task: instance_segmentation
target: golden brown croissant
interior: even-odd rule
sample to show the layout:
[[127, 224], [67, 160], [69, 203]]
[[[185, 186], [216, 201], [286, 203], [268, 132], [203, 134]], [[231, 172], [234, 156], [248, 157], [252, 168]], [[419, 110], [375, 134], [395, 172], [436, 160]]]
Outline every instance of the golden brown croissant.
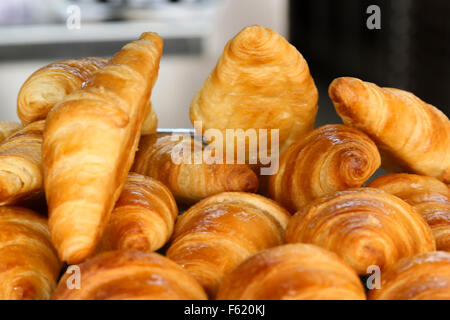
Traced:
[[369, 266], [376, 265], [382, 270], [393, 265], [401, 258], [435, 250], [435, 243], [431, 230], [424, 220], [410, 205], [398, 198], [381, 190], [370, 188], [361, 188], [338, 192], [319, 198], [303, 208], [292, 217], [286, 233], [286, 242], [291, 243], [299, 242], [315, 244], [337, 253], [342, 259], [348, 263], [360, 274], [366, 274]]
[[279, 129], [279, 145], [282, 153], [292, 142], [297, 140], [313, 128], [318, 107], [318, 92], [310, 73], [307, 63], [301, 54], [280, 35], [272, 30], [255, 25], [244, 29], [228, 42], [215, 68], [211, 73], [191, 103], [190, 112], [191, 122], [200, 121], [203, 129], [219, 129], [225, 134], [225, 129]]
[[32, 123], [15, 133], [2, 143], [0, 145], [0, 205], [9, 204], [28, 198], [34, 198], [42, 195], [43, 189], [43, 180], [41, 154], [42, 142], [42, 134], [45, 124], [45, 120]]
[[175, 263], [156, 253], [151, 253], [129, 250], [120, 250], [102, 253], [81, 264], [79, 273], [81, 277], [80, 290], [70, 290], [67, 285], [71, 275], [67, 272], [61, 279], [53, 296], [54, 300], [206, 300], [206, 295], [201, 287], [188, 273]]
[[224, 278], [217, 295], [217, 300], [366, 300], [365, 293], [359, 277], [354, 270], [334, 253], [313, 245], [303, 244], [288, 244], [265, 250], [252, 256], [243, 262]]
[[363, 133], [355, 129], [342, 125], [327, 125], [316, 129], [299, 141], [291, 145], [281, 157], [279, 170], [277, 174], [270, 177], [269, 184], [269, 191], [272, 198], [293, 212], [320, 196], [333, 192], [361, 186], [378, 168], [381, 162], [379, 153], [375, 144]]
[[179, 218], [176, 224], [170, 247], [167, 252], [167, 257], [180, 264], [203, 286], [210, 297], [214, 297], [222, 278], [241, 262], [251, 255], [264, 249], [282, 244], [284, 237], [284, 233], [290, 214], [277, 204], [271, 200], [255, 194], [236, 192], [228, 192], [219, 194], [203, 200], [192, 207]]
[[[142, 137], [133, 167], [132, 171], [157, 179], [164, 183], [171, 191], [177, 200], [184, 203], [192, 203], [207, 197], [221, 192], [230, 191], [256, 192], [258, 185], [258, 179], [255, 173], [245, 164], [219, 164], [215, 163], [209, 164], [204, 161], [200, 163], [195, 163], [195, 159], [200, 152], [202, 148], [201, 142], [186, 137], [180, 140], [169, 136], [158, 137], [155, 135], [151, 136]], [[186, 156], [188, 161], [183, 161]], [[172, 157], [176, 152], [176, 158]]]
[[33, 73], [25, 82], [22, 86], [19, 92], [17, 102], [17, 113], [23, 124], [25, 125], [38, 120], [44, 120], [47, 116], [48, 112], [67, 95], [81, 88], [83, 83], [96, 71], [104, 67], [109, 60], [99, 57], [87, 57], [89, 58], [71, 59], [47, 65]]
[[377, 178], [367, 186], [381, 189], [402, 199], [414, 207], [422, 216], [432, 229], [436, 242], [436, 246], [437, 250], [450, 251], [450, 190], [445, 184], [435, 178], [411, 174], [390, 174]]
[[160, 182], [148, 177], [134, 173], [129, 173], [128, 178], [121, 195], [114, 208], [111, 214], [109, 222], [105, 230], [101, 244], [102, 250], [131, 249], [143, 251], [155, 251], [161, 248], [169, 239], [172, 234], [174, 228], [175, 220], [178, 214], [178, 209], [173, 196], [169, 190]]
[[369, 299], [374, 300], [450, 300], [450, 253], [441, 251], [431, 252], [403, 259], [394, 266], [381, 274], [381, 285], [380, 289], [372, 289], [369, 293]]
[[154, 109], [153, 108], [151, 103], [149, 100], [149, 113], [145, 119], [144, 123], [142, 124], [141, 135], [149, 135], [157, 133], [158, 119]]
[[384, 158], [383, 165], [391, 171], [405, 170], [424, 175], [435, 177], [446, 182], [450, 182], [450, 121], [443, 113], [433, 106], [422, 101], [411, 93], [397, 89], [381, 88], [373, 84], [353, 78], [339, 78], [332, 82], [329, 89], [329, 94], [337, 111], [344, 123], [358, 128], [366, 132], [377, 144]]
[[25, 208], [4, 206], [0, 208], [0, 300], [35, 300], [50, 299], [52, 293], [56, 286], [57, 280], [59, 275], [61, 264], [58, 259], [56, 252], [52, 245], [46, 219], [34, 212]]
[[53, 241], [62, 260], [72, 264], [85, 260], [94, 250], [101, 237], [115, 203], [121, 192], [134, 158], [144, 117], [148, 112], [149, 98], [158, 74], [159, 64], [163, 46], [162, 39], [154, 33], [144, 33], [139, 40], [125, 45], [111, 60], [109, 64], [94, 74], [82, 89], [67, 96], [48, 115], [43, 144], [43, 161], [46, 195], [49, 208], [49, 224]]
[[16, 122], [2, 121], [0, 121], [0, 143], [2, 142], [11, 135], [16, 132], [20, 129], [22, 128], [21, 124]]

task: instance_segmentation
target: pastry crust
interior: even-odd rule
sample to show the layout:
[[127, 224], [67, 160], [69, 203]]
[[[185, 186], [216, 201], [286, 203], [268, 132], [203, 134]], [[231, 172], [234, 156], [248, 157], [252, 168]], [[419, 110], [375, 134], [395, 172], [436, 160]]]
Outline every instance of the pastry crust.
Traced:
[[[281, 154], [291, 143], [296, 141], [313, 128], [318, 107], [318, 92], [306, 62], [302, 55], [279, 34], [270, 29], [256, 25], [245, 28], [227, 43], [222, 54], [215, 67], [191, 103], [190, 112], [191, 122], [202, 121], [202, 130], [213, 129], [220, 129], [225, 137], [225, 129], [279, 129], [279, 146]], [[223, 145], [228, 148], [227, 152], [235, 152], [231, 146], [226, 146], [225, 141]], [[271, 145], [269, 132], [267, 146]], [[256, 156], [249, 154], [250, 160]]]
[[39, 69], [31, 75], [22, 86], [19, 92], [17, 100], [17, 113], [23, 124], [25, 125], [38, 120], [45, 120], [49, 111], [67, 95], [81, 88], [84, 82], [96, 71], [102, 68], [107, 64], [108, 60], [100, 57], [89, 57], [87, 58], [73, 59], [52, 63]]
[[442, 112], [433, 106], [421, 100], [411, 93], [402, 90], [389, 88], [381, 88], [371, 83], [352, 78], [337, 78], [330, 84], [329, 94], [338, 113], [345, 124], [353, 126], [367, 133], [377, 144], [383, 156], [383, 166], [392, 171], [404, 171], [435, 177], [447, 183], [450, 183], [450, 121]]
[[436, 178], [423, 176], [412, 174], [390, 174], [377, 178], [368, 185], [370, 187], [381, 189], [402, 199], [414, 207], [422, 216], [432, 229], [436, 242], [436, 246], [437, 250], [450, 251], [450, 191], [447, 186]]
[[435, 242], [430, 228], [421, 216], [408, 204], [399, 198], [380, 190], [371, 188], [360, 188], [338, 192], [319, 198], [303, 208], [292, 217], [286, 233], [286, 242], [291, 243], [309, 243], [321, 246], [336, 253], [362, 275], [366, 274], [369, 266], [376, 265], [382, 270], [395, 264], [399, 259], [435, 250]]
[[175, 263], [156, 253], [151, 253], [129, 250], [120, 250], [102, 253], [80, 265], [81, 287], [77, 290], [71, 290], [67, 288], [68, 272], [62, 277], [53, 296], [53, 300], [206, 300], [206, 295], [201, 287], [188, 273]]
[[40, 197], [43, 193], [43, 179], [41, 153], [42, 145], [42, 136], [45, 124], [45, 121], [39, 121], [30, 124], [12, 135], [2, 143], [0, 145], [0, 205], [11, 204]]
[[228, 192], [216, 195], [203, 200], [192, 207], [179, 218], [176, 224], [174, 233], [166, 256], [184, 267], [204, 288], [210, 297], [214, 297], [222, 278], [241, 262], [250, 256], [264, 249], [282, 244], [284, 239], [284, 233], [290, 214], [270, 199], [255, 194], [236, 192]]
[[49, 208], [49, 224], [53, 241], [62, 260], [72, 264], [80, 263], [92, 254], [101, 237], [115, 203], [119, 197], [133, 161], [144, 119], [148, 112], [148, 103], [152, 89], [157, 77], [163, 44], [161, 38], [153, 33], [144, 33], [139, 40], [127, 44], [112, 58], [108, 65], [94, 74], [82, 89], [67, 96], [49, 113], [44, 134], [43, 151], [43, 161], [46, 197]]
[[56, 251], [53, 247], [50, 240], [50, 233], [48, 229], [47, 222], [45, 218], [30, 210], [24, 208], [16, 207], [2, 206], [0, 209], [0, 300], [39, 300], [50, 299], [52, 293], [56, 286], [61, 266]]
[[288, 244], [265, 250], [252, 256], [243, 262], [224, 278], [217, 295], [217, 300], [366, 300], [365, 293], [359, 277], [354, 270], [334, 253], [313, 245], [303, 244]]
[[178, 214], [178, 209], [173, 196], [168, 188], [158, 181], [142, 175], [134, 173], [129, 173], [128, 178], [121, 195], [112, 212], [101, 242], [101, 246], [104, 251], [120, 249], [132, 249], [142, 251], [155, 251], [161, 248], [169, 239], [173, 232], [175, 221]]
[[382, 273], [380, 290], [370, 290], [369, 295], [369, 299], [374, 300], [450, 300], [450, 253], [441, 251], [422, 254], [414, 257], [405, 258], [396, 264], [396, 265]]
[[[203, 157], [200, 151], [203, 148], [201, 142], [188, 138], [173, 140], [173, 136], [168, 136], [158, 137], [155, 135], [151, 136], [142, 137], [133, 167], [132, 171], [154, 178], [164, 183], [171, 191], [179, 203], [193, 203], [212, 195], [228, 191], [256, 192], [258, 185], [258, 179], [255, 173], [245, 164], [209, 164], [202, 160], [201, 163], [195, 163], [197, 156]], [[177, 156], [177, 160], [172, 156]]]
[[20, 123], [14, 122], [4, 121], [0, 121], [0, 143], [1, 143], [7, 138], [11, 135], [16, 132], [22, 128], [22, 126]]
[[326, 194], [351, 188], [360, 187], [379, 168], [381, 161], [376, 144], [360, 131], [344, 125], [326, 125], [316, 129], [299, 141], [291, 145], [280, 159], [280, 167], [278, 173], [270, 177], [269, 184], [270, 196], [289, 210], [294, 213], [313, 200]]

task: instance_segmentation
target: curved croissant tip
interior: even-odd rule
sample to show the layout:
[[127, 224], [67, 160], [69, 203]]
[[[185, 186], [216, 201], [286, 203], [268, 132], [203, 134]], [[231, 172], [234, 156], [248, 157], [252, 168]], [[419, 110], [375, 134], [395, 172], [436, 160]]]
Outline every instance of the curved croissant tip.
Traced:
[[147, 40], [154, 42], [158, 47], [162, 47], [163, 45], [163, 40], [157, 33], [153, 32], [145, 32], [141, 34], [140, 39]]
[[65, 261], [68, 265], [72, 265], [79, 264], [83, 262], [93, 253], [94, 249], [92, 246], [92, 248], [84, 246], [78, 245], [64, 246], [64, 244], [63, 243], [58, 251], [58, 253], [61, 261]]
[[335, 107], [337, 112], [342, 116], [346, 116], [352, 118], [354, 115], [352, 110], [354, 105], [360, 97], [362, 92], [364, 92], [365, 88], [363, 81], [356, 78], [347, 77], [338, 78], [333, 80], [329, 87], [329, 96], [333, 103]]
[[258, 179], [256, 175], [250, 168], [245, 165], [235, 165], [228, 173], [226, 178], [225, 178], [227, 190], [225, 191], [231, 191], [252, 192], [256, 192], [258, 188]]
[[[254, 25], [243, 28], [232, 40], [234, 47], [245, 53], [254, 55], [256, 50], [263, 50], [270, 40], [276, 33], [272, 29], [262, 27], [258, 25]], [[267, 48], [273, 50], [273, 45]]]

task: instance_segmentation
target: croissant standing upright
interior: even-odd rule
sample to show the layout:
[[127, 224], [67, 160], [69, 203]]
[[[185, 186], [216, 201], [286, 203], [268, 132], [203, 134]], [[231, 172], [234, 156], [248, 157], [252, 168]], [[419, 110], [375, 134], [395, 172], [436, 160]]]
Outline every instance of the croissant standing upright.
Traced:
[[43, 134], [45, 123], [44, 121], [38, 121], [30, 124], [12, 135], [0, 144], [0, 205], [16, 203], [21, 200], [36, 198], [43, 194], [43, 178], [41, 154]]
[[366, 300], [363, 287], [357, 274], [349, 265], [345, 263], [334, 253], [313, 245], [303, 244], [290, 244], [268, 249], [254, 255], [243, 262], [224, 278], [217, 295], [217, 300]]
[[0, 143], [2, 142], [11, 135], [17, 131], [21, 129], [21, 127], [22, 127], [20, 123], [7, 121], [0, 121]]
[[70, 274], [66, 272], [61, 279], [53, 296], [53, 300], [206, 300], [206, 294], [199, 284], [184, 270], [180, 266], [159, 254], [128, 250], [118, 250], [103, 253], [94, 257], [80, 265], [81, 284], [78, 290], [71, 290], [68, 286]]
[[363, 133], [353, 128], [342, 125], [326, 125], [316, 129], [299, 141], [291, 145], [281, 157], [279, 171], [270, 177], [269, 184], [269, 192], [271, 197], [293, 213], [311, 201], [323, 195], [337, 191], [359, 187], [377, 170], [381, 163], [379, 152], [374, 142]]
[[284, 233], [290, 214], [273, 201], [262, 196], [254, 194], [237, 192], [226, 192], [205, 199], [193, 206], [180, 217], [176, 224], [174, 234], [167, 252], [167, 257], [183, 266], [205, 289], [210, 297], [214, 297], [222, 278], [241, 262], [251, 255], [268, 248], [282, 244], [284, 240]]
[[436, 178], [423, 176], [412, 174], [390, 174], [378, 178], [373, 181], [367, 186], [381, 189], [402, 199], [414, 207], [422, 216], [432, 229], [436, 242], [437, 250], [450, 251], [450, 189], [443, 183]]
[[144, 119], [148, 112], [148, 103], [152, 89], [157, 77], [163, 44], [161, 38], [153, 33], [144, 33], [139, 40], [127, 44], [112, 58], [108, 65], [96, 72], [82, 89], [69, 95], [49, 113], [44, 134], [43, 151], [43, 162], [45, 178], [45, 188], [49, 210], [49, 224], [53, 241], [62, 260], [75, 264], [85, 260], [94, 250], [101, 237], [115, 203], [119, 197], [133, 161]]
[[353, 126], [367, 133], [377, 144], [382, 154], [384, 167], [392, 171], [406, 171], [438, 178], [446, 183], [450, 183], [450, 121], [442, 112], [433, 106], [424, 102], [411, 93], [402, 90], [389, 88], [381, 88], [373, 84], [353, 78], [337, 78], [330, 84], [329, 94], [338, 113], [345, 124]]
[[[203, 130], [212, 129], [219, 129], [225, 134], [225, 129], [278, 129], [280, 153], [284, 151], [292, 142], [296, 141], [313, 128], [318, 107], [318, 92], [308, 67], [307, 63], [301, 54], [279, 34], [270, 29], [256, 25], [245, 28], [226, 44], [222, 55], [218, 61], [216, 66], [192, 101], [190, 109], [190, 122], [201, 121]], [[252, 159], [255, 155], [249, 155]], [[236, 151], [231, 148], [230, 152]]]
[[0, 208], [0, 300], [41, 300], [50, 299], [53, 291], [55, 289], [61, 266], [55, 250], [52, 245], [46, 219], [34, 212], [25, 208], [4, 206]]
[[337, 192], [319, 198], [304, 207], [291, 218], [286, 233], [286, 242], [291, 243], [311, 243], [335, 252], [361, 275], [366, 274], [369, 266], [376, 265], [382, 270], [395, 264], [399, 259], [435, 250], [435, 242], [430, 228], [419, 214], [408, 204], [399, 198], [380, 190], [371, 188], [361, 188]]
[[198, 155], [202, 158], [202, 143], [188, 137], [184, 137], [180, 140], [169, 136], [158, 137], [154, 135], [141, 138], [133, 169], [132, 170], [136, 172], [153, 178], [161, 181], [170, 189], [178, 201], [184, 203], [192, 203], [207, 197], [221, 192], [232, 191], [256, 192], [258, 185], [258, 179], [255, 173], [245, 164], [233, 164], [207, 163], [201, 158], [201, 163], [196, 163], [195, 160]]
[[112, 212], [101, 242], [101, 250], [132, 249], [142, 251], [154, 251], [160, 249], [169, 239], [172, 234], [174, 228], [175, 220], [178, 214], [178, 209], [174, 198], [168, 188], [158, 181], [148, 177], [134, 173], [129, 173], [128, 178], [121, 195]]
[[394, 266], [382, 273], [380, 289], [374, 289], [369, 291], [369, 299], [374, 300], [450, 300], [450, 253], [441, 251], [436, 251], [415, 256], [403, 259]]

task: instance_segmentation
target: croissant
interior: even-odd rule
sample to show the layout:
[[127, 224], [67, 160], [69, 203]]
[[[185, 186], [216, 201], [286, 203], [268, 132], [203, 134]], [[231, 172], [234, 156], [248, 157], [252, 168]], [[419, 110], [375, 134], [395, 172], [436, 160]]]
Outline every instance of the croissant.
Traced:
[[286, 232], [286, 242], [291, 243], [299, 242], [314, 244], [335, 252], [361, 275], [366, 274], [369, 266], [376, 265], [382, 270], [393, 265], [401, 258], [435, 250], [435, 243], [431, 230], [424, 220], [410, 205], [398, 198], [380, 190], [371, 188], [361, 188], [337, 192], [319, 198], [303, 208], [292, 217]]
[[30, 124], [12, 135], [0, 145], [0, 205], [10, 204], [15, 203], [20, 200], [35, 198], [42, 194], [43, 190], [43, 180], [41, 156], [42, 140], [42, 134], [45, 125], [45, 121], [39, 121]]
[[206, 300], [206, 295], [201, 287], [188, 273], [175, 263], [156, 253], [151, 253], [129, 250], [119, 250], [102, 253], [79, 265], [79, 273], [81, 277], [80, 290], [71, 290], [67, 284], [71, 284], [70, 273], [66, 273], [61, 279], [53, 296], [53, 300]]
[[109, 64], [94, 74], [82, 89], [67, 96], [48, 114], [43, 143], [43, 161], [46, 197], [49, 208], [49, 224], [53, 241], [62, 260], [74, 265], [83, 261], [93, 252], [101, 237], [115, 203], [121, 192], [134, 158], [144, 117], [148, 112], [148, 103], [152, 88], [157, 78], [163, 43], [158, 35], [151, 33], [144, 33], [139, 40], [125, 45], [111, 60]]
[[[256, 192], [258, 185], [258, 179], [255, 173], [245, 164], [223, 164], [215, 163], [209, 164], [205, 161], [196, 164], [195, 160], [201, 153], [202, 147], [201, 142], [185, 137], [180, 140], [169, 136], [158, 137], [155, 135], [151, 136], [142, 137], [133, 167], [132, 171], [148, 176], [161, 181], [168, 187], [179, 202], [186, 203], [192, 203], [207, 197], [221, 192], [230, 191]], [[190, 161], [184, 161], [186, 159]]]
[[252, 256], [243, 262], [225, 277], [217, 293], [217, 300], [366, 300], [365, 293], [359, 277], [354, 270], [334, 253], [313, 245], [303, 244], [288, 244], [265, 250]]
[[96, 71], [102, 68], [107, 64], [108, 60], [100, 57], [87, 57], [89, 58], [71, 59], [50, 64], [41, 68], [32, 74], [25, 82], [20, 89], [17, 100], [17, 113], [23, 124], [25, 125], [38, 120], [44, 120], [51, 109], [67, 95], [81, 88], [83, 83]]
[[293, 212], [320, 196], [337, 191], [361, 186], [378, 168], [381, 162], [380, 156], [376, 146], [365, 134], [355, 129], [342, 125], [327, 125], [316, 129], [299, 141], [291, 145], [281, 157], [279, 171], [270, 177], [269, 184], [269, 192], [272, 198]]
[[[272, 30], [256, 25], [245, 28], [226, 44], [222, 55], [218, 61], [216, 66], [194, 98], [190, 107], [190, 122], [201, 121], [202, 130], [215, 129], [221, 130], [225, 134], [226, 129], [256, 129], [259, 139], [264, 136], [258, 129], [274, 129], [279, 130], [279, 142], [280, 152], [284, 151], [288, 146], [313, 128], [318, 107], [318, 92], [306, 61], [301, 54], [280, 35]], [[235, 152], [232, 148], [226, 152]], [[224, 143], [226, 147], [231, 148]]]
[[413, 257], [403, 259], [393, 267], [382, 273], [380, 289], [376, 290], [374, 289], [369, 292], [369, 299], [374, 300], [450, 300], [450, 253], [441, 251], [426, 253]]
[[55, 288], [60, 270], [61, 264], [57, 258], [57, 254], [51, 243], [46, 219], [34, 212], [25, 208], [2, 206], [0, 209], [0, 300], [35, 300], [50, 299], [52, 293]]
[[174, 228], [175, 220], [178, 214], [178, 209], [173, 196], [169, 190], [161, 183], [151, 178], [133, 173], [129, 173], [128, 178], [121, 195], [114, 208], [111, 214], [109, 222], [104, 232], [101, 246], [102, 250], [131, 249], [143, 251], [155, 251], [161, 248], [169, 239], [172, 234]]
[[411, 174], [390, 174], [377, 178], [367, 186], [381, 189], [402, 199], [414, 207], [422, 216], [432, 229], [436, 242], [436, 246], [437, 250], [450, 251], [450, 189], [443, 183], [435, 178]]
[[205, 199], [193, 206], [178, 219], [170, 245], [167, 251], [167, 257], [183, 266], [203, 287], [210, 297], [214, 297], [218, 287], [224, 276], [246, 258], [264, 249], [282, 244], [284, 239], [284, 233], [290, 214], [273, 201], [262, 196], [254, 194], [237, 192], [226, 192]]
[[405, 171], [435, 177], [448, 183], [450, 182], [450, 123], [448, 118], [439, 110], [431, 105], [424, 102], [411, 93], [396, 89], [378, 87], [374, 84], [351, 78], [339, 78], [332, 82], [329, 89], [329, 94], [337, 111], [344, 123], [358, 128], [366, 132], [377, 144], [383, 157], [383, 165], [391, 171]]
[[11, 135], [16, 132], [22, 127], [19, 123], [15, 122], [4, 121], [0, 121], [0, 143], [2, 142]]

